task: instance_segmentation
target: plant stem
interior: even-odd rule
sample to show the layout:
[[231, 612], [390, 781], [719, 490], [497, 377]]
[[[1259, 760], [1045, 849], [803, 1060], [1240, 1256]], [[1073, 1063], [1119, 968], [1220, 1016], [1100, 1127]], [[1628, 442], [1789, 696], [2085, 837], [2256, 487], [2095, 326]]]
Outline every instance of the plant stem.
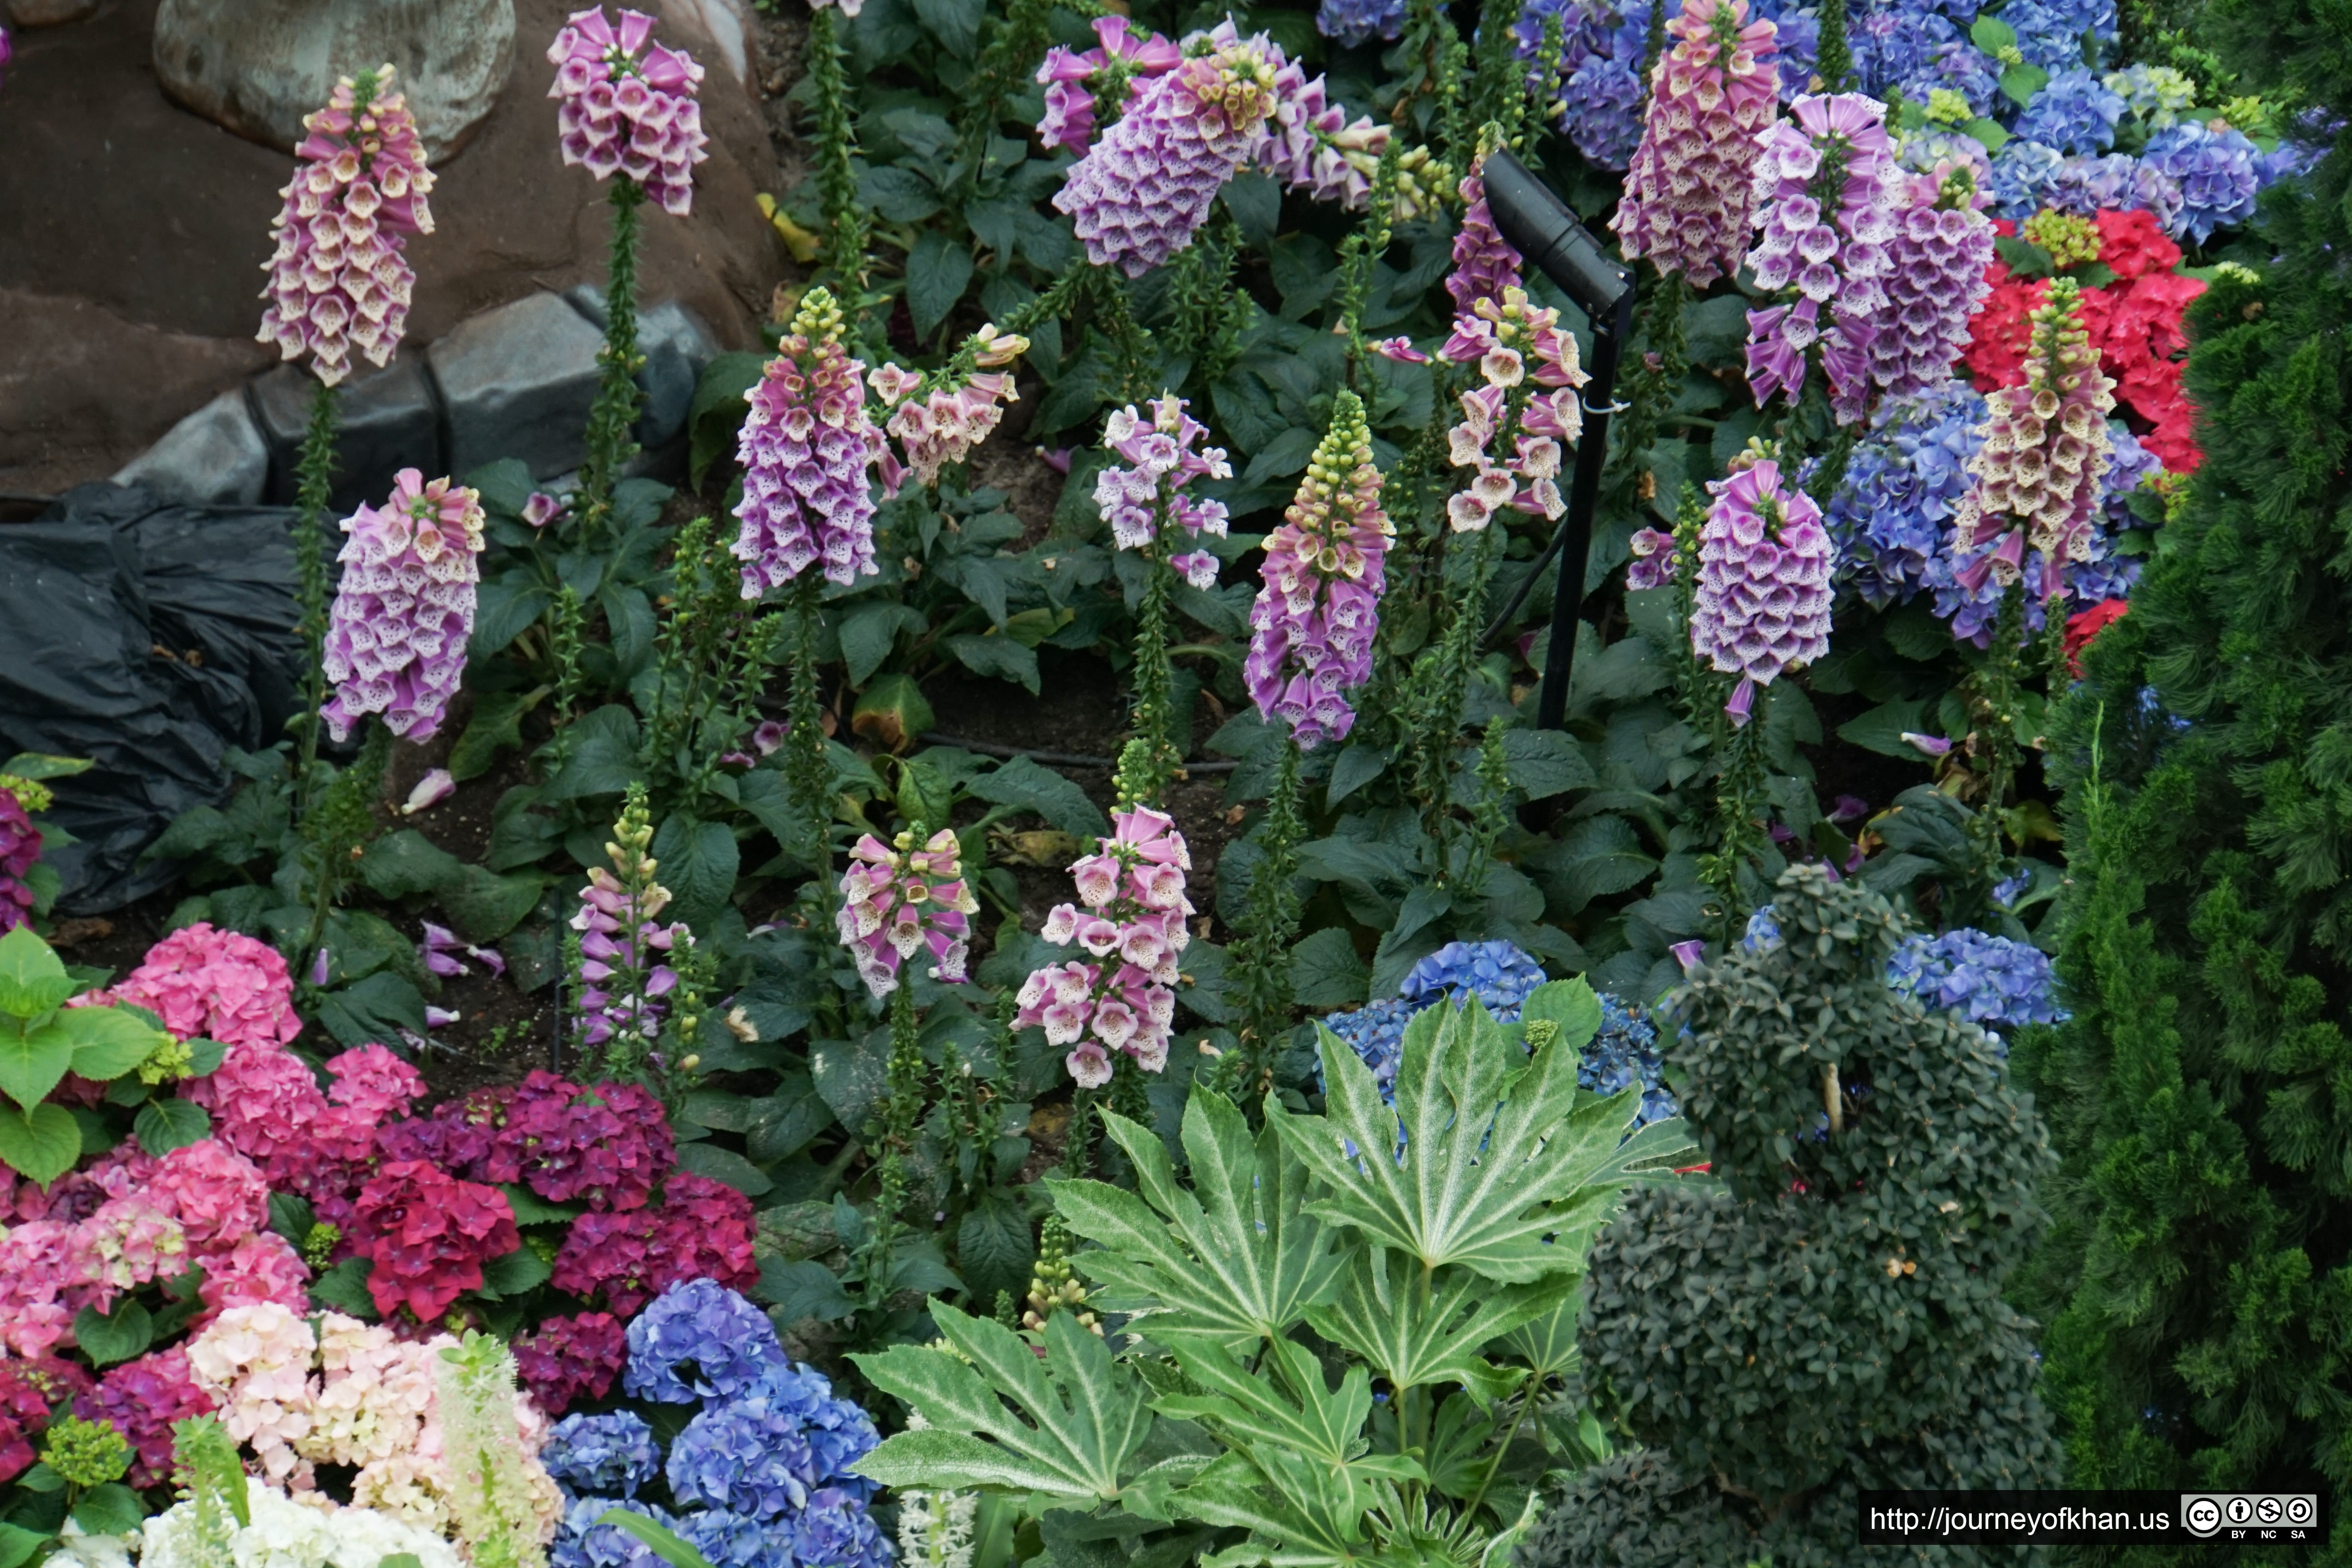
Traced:
[[837, 6], [819, 5], [813, 9], [807, 45], [807, 68], [814, 96], [817, 149], [816, 178], [826, 235], [825, 261], [839, 284], [845, 305], [854, 316], [862, 314], [871, 269], [866, 249], [870, 221], [859, 198], [854, 163], [856, 142], [841, 53]]
[[818, 658], [819, 589], [814, 574], [803, 574], [793, 586], [794, 645], [789, 688], [786, 777], [793, 796], [806, 819], [802, 856], [812, 871], [822, 874], [829, 865], [828, 835], [831, 767], [825, 754], [821, 716], [820, 670]]
[[633, 434], [643, 397], [634, 377], [645, 362], [638, 351], [635, 299], [635, 269], [638, 226], [637, 212], [644, 200], [643, 188], [625, 176], [614, 181], [610, 193], [612, 232], [607, 286], [605, 342], [599, 353], [600, 385], [589, 419], [575, 510], [586, 542], [593, 546], [608, 542], [614, 491], [621, 468], [638, 451]]
[[1168, 629], [1169, 611], [1176, 574], [1165, 563], [1152, 559], [1139, 613], [1134, 648], [1134, 734], [1121, 752], [1117, 785], [1120, 808], [1160, 805], [1181, 758], [1171, 740], [1173, 672]]
[[300, 763], [295, 774], [297, 816], [307, 809], [311, 788], [310, 771], [316, 757], [321, 721], [320, 713], [326, 698], [323, 650], [331, 605], [323, 526], [330, 507], [338, 426], [339, 395], [337, 388], [320, 382], [313, 390], [311, 410], [299, 462], [294, 546], [298, 563], [300, 622], [298, 629], [304, 641], [305, 670], [303, 706], [295, 717], [301, 736]]
[[1731, 733], [1717, 791], [1718, 845], [1715, 853], [1700, 858], [1700, 876], [1714, 889], [1720, 905], [1725, 942], [1728, 942], [1745, 915], [1739, 879], [1740, 871], [1749, 863], [1763, 841], [1756, 815], [1764, 772], [1762, 731], [1767, 719], [1759, 710], [1747, 724], [1736, 727]]
[[1259, 842], [1261, 850], [1248, 892], [1248, 929], [1234, 949], [1244, 1023], [1241, 1051], [1237, 1053], [1235, 1095], [1245, 1110], [1270, 1083], [1276, 1047], [1288, 1031], [1293, 1012], [1289, 968], [1290, 952], [1301, 912], [1294, 884], [1297, 847], [1304, 836], [1298, 799], [1301, 752], [1294, 735], [1286, 732]]

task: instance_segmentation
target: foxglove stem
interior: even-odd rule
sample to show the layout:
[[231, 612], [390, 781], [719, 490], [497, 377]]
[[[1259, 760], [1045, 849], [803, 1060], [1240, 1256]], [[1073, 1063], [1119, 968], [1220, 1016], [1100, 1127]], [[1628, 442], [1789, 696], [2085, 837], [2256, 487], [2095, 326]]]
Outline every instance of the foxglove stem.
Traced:
[[1092, 1153], [1096, 1105], [1100, 1091], [1080, 1084], [1073, 1091], [1071, 1114], [1065, 1135], [1065, 1151], [1061, 1169], [1064, 1174], [1074, 1178], [1091, 1175], [1094, 1166]]
[[1455, 594], [1454, 617], [1437, 648], [1416, 666], [1412, 678], [1421, 688], [1419, 712], [1411, 742], [1416, 795], [1433, 838], [1444, 841], [1437, 830], [1439, 815], [1444, 811], [1469, 674], [1475, 658], [1478, 632], [1483, 628], [1486, 594], [1497, 537], [1507, 531], [1498, 525], [1477, 531], [1460, 582], [1451, 586]]
[[[790, 677], [785, 774], [793, 798], [807, 818], [801, 856], [811, 871], [822, 871], [829, 865], [828, 829], [832, 814], [829, 805], [830, 764], [825, 755], [821, 719], [821, 672], [818, 657], [820, 585], [814, 574], [805, 574], [793, 584], [795, 645]], [[818, 878], [821, 897], [827, 879]], [[830, 7], [818, 10], [818, 16], [830, 15]]]
[[1493, 865], [1494, 850], [1509, 823], [1507, 798], [1510, 786], [1503, 740], [1503, 719], [1498, 715], [1490, 718], [1483, 733], [1477, 771], [1480, 785], [1461, 867], [1456, 874], [1449, 862], [1444, 882], [1450, 882], [1462, 897], [1477, 898]]
[[560, 588], [550, 612], [550, 649], [555, 675], [551, 713], [554, 728], [551, 739], [557, 770], [568, 760], [570, 719], [580, 696], [584, 677], [582, 665], [584, 639], [584, 609], [574, 588], [567, 583]]
[[1176, 574], [1165, 563], [1153, 558], [1139, 612], [1133, 680], [1135, 699], [1133, 736], [1122, 751], [1116, 785], [1119, 809], [1160, 805], [1180, 761], [1172, 738], [1173, 668], [1169, 655], [1169, 611]]
[[1722, 939], [1727, 943], [1743, 926], [1748, 913], [1740, 885], [1740, 872], [1750, 865], [1766, 840], [1757, 817], [1766, 782], [1765, 719], [1761, 714], [1722, 733], [1728, 721], [1718, 714], [1717, 751], [1724, 760], [1717, 794], [1717, 845], [1714, 853], [1700, 858], [1700, 876], [1716, 892]]
[[[879, 1310], [889, 1293], [892, 1257], [898, 1237], [905, 1228], [903, 1214], [910, 1187], [905, 1160], [923, 1109], [924, 1073], [912, 984], [898, 985], [890, 997], [891, 1047], [887, 1068], [887, 1092], [882, 1130], [883, 1145], [878, 1166], [878, 1199], [868, 1239], [864, 1271], [866, 1305]], [[913, 830], [921, 835], [922, 824], [916, 823]]]
[[1287, 1035], [1292, 1018], [1291, 950], [1302, 911], [1294, 884], [1297, 848], [1304, 836], [1298, 796], [1302, 752], [1296, 737], [1286, 732], [1259, 839], [1261, 851], [1249, 887], [1246, 932], [1233, 949], [1243, 1006], [1243, 1042], [1232, 1063], [1234, 1098], [1245, 1110], [1255, 1104], [1267, 1087], [1280, 1042]]
[[817, 182], [826, 237], [825, 258], [854, 313], [862, 314], [868, 277], [867, 239], [869, 220], [859, 198], [854, 165], [856, 145], [838, 37], [838, 7], [820, 5], [812, 11], [808, 39], [807, 68], [814, 91], [817, 149]]
[[634, 377], [645, 362], [638, 351], [635, 282], [638, 213], [646, 193], [635, 181], [624, 177], [614, 181], [609, 195], [612, 228], [607, 285], [605, 342], [599, 353], [600, 385], [588, 422], [586, 446], [573, 510], [589, 542], [603, 542], [610, 525], [614, 490], [622, 467], [639, 450], [632, 437], [643, 397]]
[[1975, 680], [1971, 718], [1986, 760], [1986, 793], [1970, 825], [1976, 844], [1979, 874], [1991, 880], [2001, 876], [2006, 857], [2002, 840], [2002, 816], [2021, 763], [2015, 731], [2019, 697], [2022, 687], [2022, 655], [2026, 639], [2025, 618], [2026, 589], [2022, 578], [2011, 581], [2004, 590], [1989, 654]]
[[1360, 381], [1368, 350], [1361, 330], [1360, 316], [1369, 295], [1371, 268], [1387, 251], [1391, 238], [1395, 211], [1395, 195], [1402, 148], [1402, 138], [1391, 135], [1382, 151], [1363, 220], [1343, 243], [1339, 294], [1340, 324], [1348, 340], [1349, 384], [1355, 387]]
[[323, 529], [331, 500], [339, 418], [339, 391], [335, 385], [321, 382], [313, 390], [310, 416], [299, 464], [295, 543], [300, 598], [301, 629], [305, 648], [305, 699], [295, 720], [301, 727], [301, 764], [296, 774], [297, 813], [307, 808], [320, 724], [320, 711], [326, 696], [323, 654], [331, 599]]

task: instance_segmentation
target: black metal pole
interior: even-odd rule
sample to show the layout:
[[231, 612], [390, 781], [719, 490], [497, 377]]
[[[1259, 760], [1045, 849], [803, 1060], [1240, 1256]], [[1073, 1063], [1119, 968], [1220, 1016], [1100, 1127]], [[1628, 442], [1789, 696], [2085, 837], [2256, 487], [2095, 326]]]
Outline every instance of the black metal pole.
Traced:
[[1593, 321], [1591, 379], [1585, 391], [1583, 421], [1569, 499], [1559, 529], [1560, 549], [1556, 592], [1537, 715], [1538, 728], [1558, 730], [1564, 725], [1600, 483], [1608, 457], [1607, 445], [1621, 353], [1632, 331], [1633, 297], [1630, 291], [1618, 301], [1612, 319]]
[[1558, 588], [1538, 710], [1538, 728], [1563, 727], [1599, 485], [1607, 458], [1607, 439], [1619, 361], [1632, 330], [1633, 287], [1629, 274], [1583, 226], [1573, 211], [1507, 150], [1499, 149], [1486, 158], [1482, 172], [1488, 204], [1502, 237], [1575, 301], [1591, 324], [1591, 379], [1583, 392], [1584, 416], [1568, 503], [1551, 549], [1559, 555]]

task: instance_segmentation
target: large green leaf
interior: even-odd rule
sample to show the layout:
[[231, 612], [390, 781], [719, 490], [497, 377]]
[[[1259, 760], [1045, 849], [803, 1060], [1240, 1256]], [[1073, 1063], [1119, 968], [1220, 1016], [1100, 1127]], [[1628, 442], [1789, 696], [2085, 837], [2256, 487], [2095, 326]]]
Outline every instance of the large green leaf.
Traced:
[[56, 1007], [79, 989], [52, 949], [27, 926], [20, 925], [0, 938], [0, 1013], [29, 1019]]
[[168, 1039], [164, 1032], [129, 1010], [112, 1005], [62, 1010], [48, 1028], [61, 1032], [72, 1046], [71, 1069], [81, 1078], [101, 1083], [132, 1070]]
[[[1399, 1389], [1458, 1382], [1477, 1384], [1486, 1376], [1477, 1353], [1486, 1342], [1573, 1299], [1580, 1273], [1556, 1274], [1531, 1283], [1500, 1286], [1466, 1268], [1441, 1268], [1424, 1284], [1421, 1268], [1405, 1254], [1375, 1246], [1357, 1253], [1333, 1304], [1310, 1310], [1307, 1319], [1317, 1333], [1354, 1352]], [[1571, 1255], [1580, 1267], [1582, 1248]]]
[[1135, 1373], [1117, 1364], [1104, 1342], [1065, 1311], [1051, 1315], [1045, 1332], [1046, 1358], [1041, 1362], [1027, 1341], [992, 1321], [967, 1316], [943, 1302], [933, 1301], [930, 1315], [952, 1351], [904, 1345], [852, 1358], [876, 1386], [907, 1403], [929, 1423], [929, 1429], [895, 1435], [852, 1468], [886, 1486], [942, 1489], [989, 1487], [1039, 1493], [1069, 1506], [1087, 1509], [1118, 1499], [1130, 1463], [1148, 1435], [1153, 1418]]
[[[1358, 1489], [1327, 1468], [1292, 1453], [1268, 1447], [1249, 1454], [1229, 1453], [1202, 1470], [1189, 1486], [1169, 1498], [1170, 1511], [1218, 1527], [1248, 1530], [1252, 1540], [1202, 1560], [1203, 1568], [1238, 1568], [1241, 1564], [1265, 1563], [1276, 1568], [1363, 1568], [1377, 1556], [1367, 1532], [1368, 1510], [1358, 1506]], [[1394, 1513], [1398, 1500], [1382, 1497], [1380, 1513]]]
[[0, 1161], [37, 1184], [46, 1185], [71, 1169], [82, 1151], [80, 1125], [64, 1107], [43, 1103], [24, 1111], [0, 1104]]
[[38, 1105], [70, 1069], [74, 1054], [72, 1038], [54, 1023], [23, 1033], [12, 1023], [0, 1023], [0, 1090], [26, 1109]]
[[1336, 1035], [1320, 1031], [1328, 1115], [1303, 1119], [1269, 1104], [1268, 1120], [1330, 1192], [1309, 1204], [1310, 1211], [1404, 1253], [1430, 1270], [1458, 1265], [1508, 1285], [1580, 1270], [1589, 1237], [1617, 1206], [1627, 1184], [1658, 1175], [1662, 1143], [1685, 1144], [1679, 1131], [1622, 1138], [1640, 1098], [1637, 1089], [1576, 1108], [1576, 1076], [1581, 1040], [1559, 1029], [1530, 1054], [1523, 1054], [1475, 996], [1462, 1007], [1427, 1008], [1408, 1025], [1394, 1088], [1395, 1109], [1384, 1104], [1369, 1068]]
[[1254, 1375], [1213, 1341], [1171, 1340], [1175, 1359], [1198, 1391], [1163, 1395], [1153, 1407], [1163, 1415], [1202, 1422], [1231, 1448], [1251, 1450], [1268, 1445], [1296, 1451], [1317, 1462], [1351, 1471], [1351, 1479], [1367, 1489], [1359, 1509], [1371, 1505], [1370, 1489], [1380, 1482], [1425, 1479], [1419, 1463], [1399, 1455], [1367, 1455], [1361, 1429], [1373, 1406], [1367, 1367], [1349, 1366], [1336, 1391], [1328, 1388], [1321, 1363], [1306, 1346], [1286, 1339], [1268, 1345], [1264, 1367], [1272, 1376]]
[[1181, 1141], [1191, 1165], [1192, 1190], [1179, 1185], [1166, 1146], [1155, 1131], [1108, 1111], [1104, 1125], [1132, 1162], [1140, 1195], [1089, 1179], [1052, 1182], [1056, 1209], [1073, 1231], [1101, 1247], [1076, 1258], [1084, 1271], [1114, 1289], [1104, 1304], [1145, 1314], [1138, 1327], [1155, 1340], [1176, 1334], [1204, 1336], [1236, 1348], [1282, 1337], [1312, 1304], [1330, 1297], [1346, 1259], [1330, 1231], [1304, 1208], [1307, 1171], [1269, 1129], [1254, 1141], [1240, 1110], [1220, 1091], [1195, 1085], [1182, 1118]]

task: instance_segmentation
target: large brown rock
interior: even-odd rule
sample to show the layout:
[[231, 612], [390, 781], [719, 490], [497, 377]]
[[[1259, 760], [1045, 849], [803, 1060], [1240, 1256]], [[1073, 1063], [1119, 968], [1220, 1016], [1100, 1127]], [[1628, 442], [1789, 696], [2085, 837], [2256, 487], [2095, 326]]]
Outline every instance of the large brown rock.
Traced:
[[[24, 34], [0, 99], [0, 491], [53, 493], [118, 470], [186, 416], [273, 361], [254, 341], [271, 222], [291, 167], [285, 154], [237, 137], [167, 100], [152, 75], [152, 32], [157, 0], [109, 0], [81, 26]], [[442, 169], [432, 199], [437, 231], [409, 242], [417, 279], [408, 345], [419, 351], [468, 316], [540, 292], [604, 280], [607, 188], [559, 158], [544, 47], [581, 0], [515, 0], [519, 31], [509, 82], [463, 153]], [[725, 348], [757, 348], [756, 328], [784, 270], [781, 244], [756, 207], [757, 193], [780, 190], [776, 161], [755, 100], [705, 24], [724, 34], [735, 15], [730, 0], [639, 0], [663, 18], [658, 37], [690, 50], [709, 67], [701, 96], [711, 144], [688, 219], [643, 214], [641, 300], [679, 300]]]
[[154, 23], [153, 62], [157, 80], [173, 100], [237, 133], [290, 154], [305, 134], [303, 121], [325, 100], [338, 79], [385, 64], [393, 65], [430, 161], [438, 163], [459, 147], [494, 107], [514, 71], [516, 32], [515, 0], [161, 0]]

